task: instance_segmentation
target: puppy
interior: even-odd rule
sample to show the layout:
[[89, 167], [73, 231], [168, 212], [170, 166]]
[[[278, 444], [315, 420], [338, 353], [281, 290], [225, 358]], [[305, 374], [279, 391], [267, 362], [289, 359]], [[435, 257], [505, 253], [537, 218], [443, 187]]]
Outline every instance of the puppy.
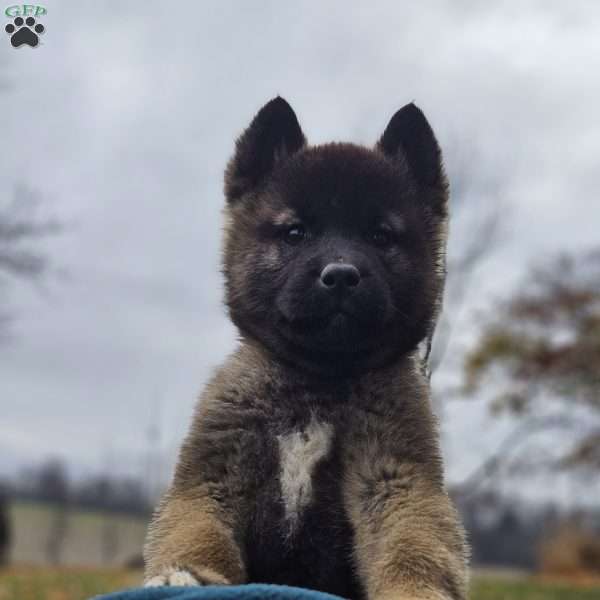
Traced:
[[241, 336], [238, 347], [205, 388], [180, 455], [173, 482], [152, 520], [145, 549], [147, 585], [201, 585], [261, 582], [302, 586], [354, 599], [395, 600], [464, 600], [467, 593], [466, 546], [463, 531], [445, 488], [436, 422], [431, 410], [429, 384], [417, 349], [431, 337], [440, 305], [444, 284], [448, 189], [439, 147], [424, 114], [412, 103], [397, 111], [374, 149], [339, 143], [309, 147], [291, 106], [279, 96], [262, 108], [239, 139], [225, 174], [226, 219], [223, 263], [228, 311]]

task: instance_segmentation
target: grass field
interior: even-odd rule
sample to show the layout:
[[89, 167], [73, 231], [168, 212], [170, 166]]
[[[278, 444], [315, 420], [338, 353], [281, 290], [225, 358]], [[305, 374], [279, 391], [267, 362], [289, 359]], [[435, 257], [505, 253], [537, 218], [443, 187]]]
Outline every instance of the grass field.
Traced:
[[[139, 572], [120, 570], [72, 569], [55, 570], [40, 568], [20, 568], [0, 572], [0, 600], [86, 600], [95, 595], [128, 587], [139, 585], [141, 576]], [[500, 580], [485, 576], [477, 578], [473, 581], [471, 600], [600, 600], [600, 587], [578, 587], [565, 583], [556, 583], [538, 582], [534, 580]]]
[[486, 577], [473, 580], [471, 599], [476, 600], [600, 600], [600, 586], [588, 587], [576, 586], [564, 582], [558, 583], [541, 582], [533, 580], [497, 580]]
[[36, 567], [32, 568], [18, 568], [0, 571], [0, 600], [85, 600], [99, 594], [139, 585], [141, 580], [141, 573], [127, 570], [69, 569], [52, 569]]

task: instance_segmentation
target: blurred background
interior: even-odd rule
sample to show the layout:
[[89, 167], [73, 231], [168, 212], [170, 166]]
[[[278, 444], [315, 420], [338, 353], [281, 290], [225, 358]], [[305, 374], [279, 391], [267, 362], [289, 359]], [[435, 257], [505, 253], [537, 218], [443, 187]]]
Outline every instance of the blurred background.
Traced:
[[291, 103], [311, 144], [339, 140], [374, 145], [394, 111], [412, 100], [426, 112], [443, 149], [451, 185], [451, 219], [447, 297], [430, 356], [435, 408], [439, 416], [450, 491], [461, 510], [473, 545], [474, 598], [599, 598], [600, 588], [600, 202], [598, 196], [600, 133], [600, 5], [594, 1], [461, 2], [362, 2], [43, 2], [46, 13], [36, 19], [46, 27], [38, 47], [12, 47], [7, 33], [0, 43], [0, 434], [0, 598], [74, 599], [139, 582], [143, 536], [150, 512], [168, 481], [198, 393], [215, 367], [235, 347], [236, 333], [223, 311], [219, 263], [223, 172], [236, 138], [262, 104], [279, 93]]

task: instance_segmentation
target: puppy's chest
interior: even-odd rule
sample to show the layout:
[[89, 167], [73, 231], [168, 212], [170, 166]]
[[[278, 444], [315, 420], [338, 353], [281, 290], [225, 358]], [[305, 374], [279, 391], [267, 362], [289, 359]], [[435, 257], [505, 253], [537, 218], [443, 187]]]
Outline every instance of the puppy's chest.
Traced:
[[303, 419], [302, 424], [274, 423], [270, 428], [269, 441], [271, 467], [267, 470], [272, 476], [262, 482], [256, 497], [246, 547], [249, 581], [267, 581], [323, 589], [345, 597], [352, 597], [355, 584], [351, 563], [351, 530], [342, 500], [343, 467], [341, 457], [345, 437], [343, 426], [334, 418], [321, 418], [314, 415]]
[[279, 485], [279, 492], [284, 512], [284, 520], [290, 533], [297, 530], [307, 509], [324, 498], [319, 498], [318, 494], [323, 492], [321, 478], [317, 476], [324, 465], [336, 468], [330, 463], [335, 454], [334, 444], [340, 440], [335, 438], [335, 431], [332, 422], [312, 416], [305, 425], [276, 434], [276, 455]]

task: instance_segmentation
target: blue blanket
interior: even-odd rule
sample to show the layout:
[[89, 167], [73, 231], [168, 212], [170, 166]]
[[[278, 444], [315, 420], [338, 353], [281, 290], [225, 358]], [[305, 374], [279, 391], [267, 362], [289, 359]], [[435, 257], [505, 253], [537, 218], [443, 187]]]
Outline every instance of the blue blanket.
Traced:
[[97, 597], [95, 600], [341, 600], [339, 597], [317, 591], [285, 586], [261, 584], [249, 584], [238, 586], [175, 587], [152, 587], [127, 590]]

